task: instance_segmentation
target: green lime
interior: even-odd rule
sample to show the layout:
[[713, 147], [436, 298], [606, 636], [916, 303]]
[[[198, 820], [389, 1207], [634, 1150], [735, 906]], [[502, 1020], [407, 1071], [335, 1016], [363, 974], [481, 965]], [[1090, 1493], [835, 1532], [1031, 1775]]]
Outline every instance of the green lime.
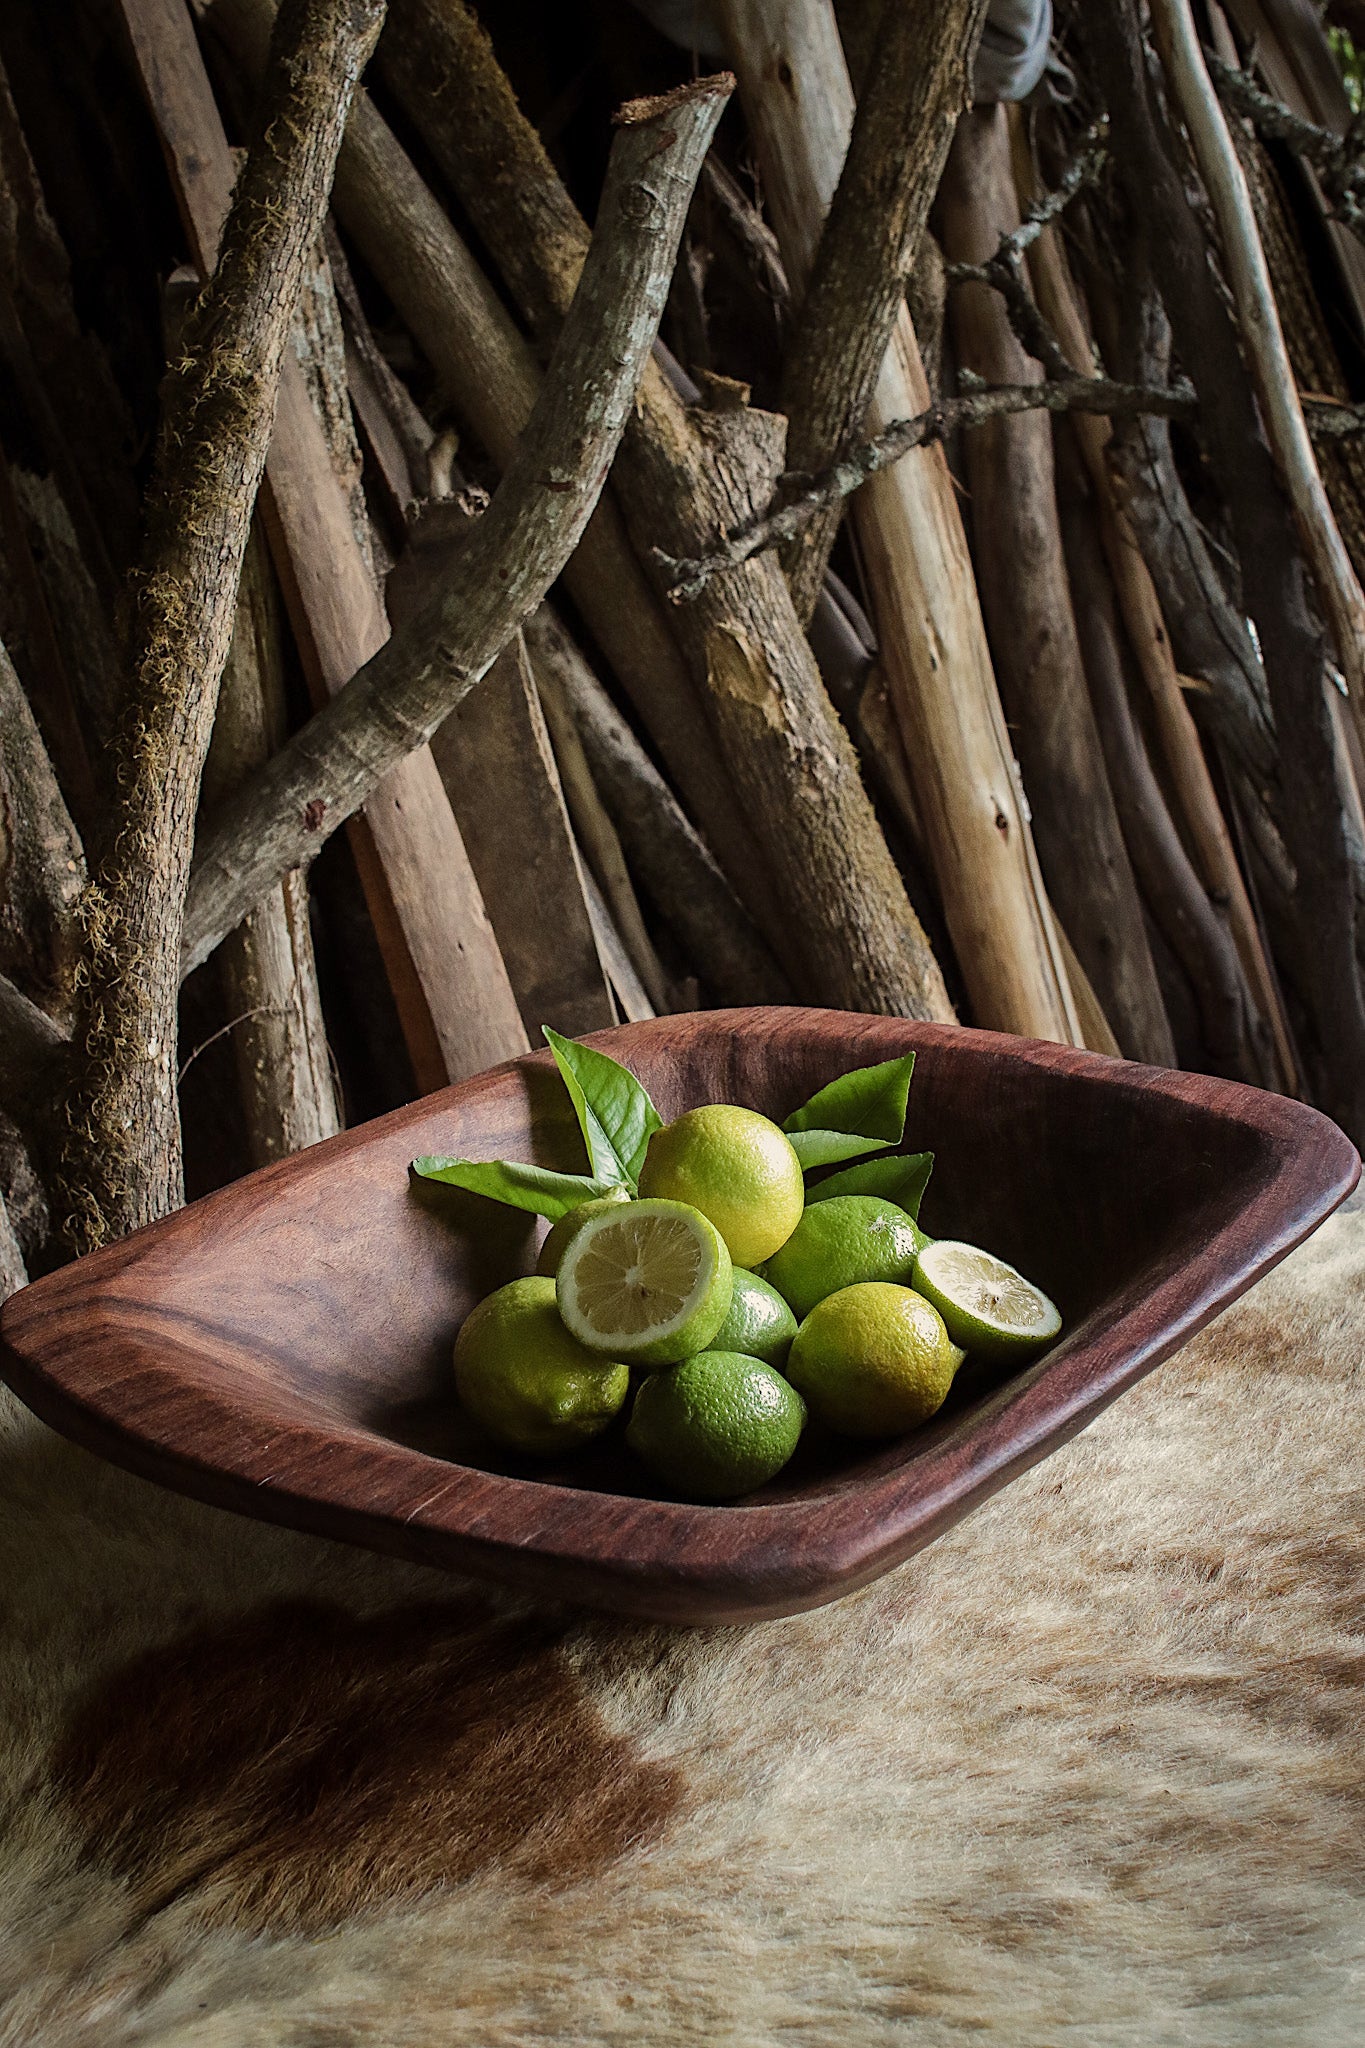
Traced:
[[804, 1183], [799, 1159], [786, 1135], [766, 1117], [734, 1105], [714, 1104], [691, 1110], [652, 1135], [639, 1181], [640, 1194], [688, 1203], [708, 1217], [725, 1240], [734, 1263], [751, 1270], [779, 1248], [797, 1225], [804, 1202]]
[[781, 1371], [798, 1324], [788, 1304], [769, 1282], [742, 1267], [734, 1268], [730, 1311], [708, 1348], [717, 1351], [740, 1353], [760, 1360]]
[[650, 1377], [638, 1389], [627, 1431], [627, 1442], [659, 1478], [680, 1494], [702, 1500], [728, 1499], [752, 1491], [780, 1471], [796, 1449], [806, 1417], [805, 1403], [785, 1378], [755, 1357], [709, 1349]]
[[679, 1202], [647, 1198], [624, 1205], [610, 1204], [583, 1222], [563, 1253], [554, 1285], [559, 1311], [570, 1333], [591, 1350], [641, 1365], [669, 1364], [706, 1348], [727, 1316], [732, 1294], [732, 1263], [721, 1234], [698, 1210]]
[[556, 1309], [554, 1282], [542, 1276], [515, 1280], [486, 1297], [463, 1322], [453, 1351], [458, 1398], [498, 1441], [518, 1451], [544, 1456], [575, 1448], [603, 1431], [625, 1403], [629, 1385], [629, 1368], [579, 1344], [566, 1329]]
[[920, 1295], [903, 1286], [879, 1281], [851, 1285], [823, 1298], [802, 1321], [788, 1357], [787, 1373], [817, 1418], [833, 1429], [853, 1436], [892, 1436], [915, 1428], [933, 1416], [946, 1397], [961, 1358], [935, 1308]]
[[988, 1363], [1009, 1364], [1056, 1338], [1061, 1326], [1061, 1315], [1050, 1298], [1005, 1262], [969, 1244], [945, 1239], [926, 1245], [917, 1258], [913, 1285], [936, 1307], [955, 1342]]
[[605, 1196], [588, 1201], [571, 1210], [552, 1226], [540, 1249], [536, 1270], [539, 1276], [553, 1278], [568, 1244], [581, 1226], [591, 1215], [631, 1199], [629, 1191], [623, 1187]]
[[910, 1216], [896, 1205], [880, 1197], [854, 1195], [831, 1198], [807, 1207], [789, 1239], [766, 1264], [763, 1275], [788, 1302], [799, 1320], [805, 1317], [825, 1296], [860, 1282], [882, 1281], [909, 1285], [922, 1237]]

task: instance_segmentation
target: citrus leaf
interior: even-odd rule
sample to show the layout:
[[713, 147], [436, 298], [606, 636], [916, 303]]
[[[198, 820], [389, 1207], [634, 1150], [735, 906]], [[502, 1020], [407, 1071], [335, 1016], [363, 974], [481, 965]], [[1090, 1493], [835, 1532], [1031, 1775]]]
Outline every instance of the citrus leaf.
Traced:
[[827, 1129], [802, 1129], [789, 1132], [790, 1141], [804, 1170], [819, 1166], [857, 1158], [870, 1152], [883, 1150], [896, 1141], [892, 1139], [871, 1139], [842, 1131]]
[[807, 1205], [827, 1198], [849, 1195], [879, 1196], [896, 1204], [917, 1221], [919, 1208], [934, 1162], [933, 1152], [873, 1158], [832, 1175], [806, 1191]]
[[840, 1152], [824, 1148], [819, 1159], [803, 1159], [803, 1166], [856, 1156], [857, 1151], [880, 1149], [900, 1143], [904, 1134], [908, 1093], [915, 1058], [913, 1052], [901, 1058], [850, 1071], [825, 1086], [785, 1120], [783, 1129], [796, 1145], [797, 1133], [841, 1134], [868, 1141]]
[[573, 1175], [518, 1162], [469, 1160], [457, 1157], [425, 1156], [412, 1160], [411, 1169], [419, 1178], [450, 1185], [556, 1222], [583, 1202], [608, 1195], [619, 1182], [591, 1176]]
[[646, 1090], [633, 1074], [603, 1052], [567, 1038], [545, 1025], [542, 1030], [570, 1095], [583, 1134], [592, 1173], [603, 1180], [635, 1190], [650, 1137], [663, 1124]]

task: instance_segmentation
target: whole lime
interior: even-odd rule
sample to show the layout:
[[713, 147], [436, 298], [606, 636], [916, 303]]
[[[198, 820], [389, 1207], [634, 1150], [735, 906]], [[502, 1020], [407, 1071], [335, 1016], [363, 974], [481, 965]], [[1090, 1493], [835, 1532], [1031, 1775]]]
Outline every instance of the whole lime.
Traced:
[[712, 1350], [738, 1353], [757, 1358], [781, 1372], [797, 1328], [797, 1321], [785, 1299], [762, 1277], [739, 1267], [734, 1269], [730, 1311], [708, 1347]]
[[849, 1435], [875, 1437], [897, 1435], [922, 1425], [941, 1407], [963, 1355], [953, 1344], [936, 1309], [921, 1296], [901, 1285], [874, 1282], [851, 1285], [823, 1298], [802, 1321], [788, 1358], [787, 1375], [805, 1398], [813, 1414], [832, 1429]]
[[909, 1284], [922, 1237], [908, 1213], [881, 1197], [851, 1195], [831, 1198], [808, 1206], [789, 1239], [765, 1265], [763, 1275], [788, 1302], [799, 1320], [805, 1317], [824, 1297], [853, 1284], [876, 1281]]
[[802, 1398], [785, 1378], [756, 1358], [712, 1349], [652, 1375], [639, 1388], [627, 1429], [627, 1441], [653, 1472], [677, 1493], [700, 1500], [728, 1499], [750, 1492], [780, 1471], [796, 1449], [807, 1414]]
[[690, 1110], [652, 1135], [639, 1181], [640, 1194], [686, 1202], [707, 1216], [725, 1240], [735, 1264], [750, 1270], [777, 1250], [798, 1224], [804, 1201], [803, 1169], [789, 1140], [776, 1124], [756, 1112], [732, 1105], [714, 1104]]
[[587, 1201], [570, 1210], [552, 1226], [540, 1249], [536, 1270], [539, 1276], [553, 1278], [557, 1272], [563, 1253], [584, 1222], [604, 1209], [631, 1200], [629, 1191], [623, 1186], [607, 1195]]
[[486, 1297], [463, 1322], [454, 1347], [455, 1382], [459, 1399], [497, 1441], [513, 1449], [537, 1455], [550, 1455], [575, 1448], [603, 1431], [626, 1402], [630, 1373], [626, 1363], [607, 1359], [581, 1345], [565, 1327], [556, 1308], [554, 1281], [539, 1276], [515, 1280]]

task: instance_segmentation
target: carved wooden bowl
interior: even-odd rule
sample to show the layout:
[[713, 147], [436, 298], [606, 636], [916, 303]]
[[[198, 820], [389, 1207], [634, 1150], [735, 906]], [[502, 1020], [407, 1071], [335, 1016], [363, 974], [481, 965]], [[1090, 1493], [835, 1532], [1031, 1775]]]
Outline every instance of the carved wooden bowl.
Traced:
[[826, 1602], [888, 1570], [1069, 1437], [1286, 1254], [1356, 1184], [1359, 1158], [1327, 1119], [1297, 1103], [1208, 1077], [1171, 1073], [992, 1034], [830, 1012], [777, 1008], [692, 1014], [601, 1033], [594, 1039], [639, 1074], [666, 1118], [704, 1100], [735, 1100], [780, 1118], [845, 1069], [916, 1050], [906, 1147], [938, 1154], [922, 1217], [930, 1231], [995, 1249], [1053, 1294], [1066, 1320], [1059, 1343], [1008, 1380], [965, 1367], [943, 1412], [915, 1435], [874, 1446], [810, 1434], [780, 1479], [739, 1504], [700, 1507], [659, 1496], [614, 1429], [586, 1454], [550, 1467], [500, 1456], [453, 1404], [449, 1353], [463, 1315], [493, 1286], [531, 1267], [540, 1226], [453, 1190], [409, 1183], [408, 1160], [424, 1152], [529, 1158], [578, 1170], [582, 1163], [565, 1096], [546, 1053], [511, 1063], [248, 1177], [122, 1243], [44, 1278], [12, 1299], [3, 1315], [3, 1375], [38, 1414], [78, 1442], [147, 1477], [220, 1506], [530, 1589], [639, 1615], [691, 1622], [758, 1619]]

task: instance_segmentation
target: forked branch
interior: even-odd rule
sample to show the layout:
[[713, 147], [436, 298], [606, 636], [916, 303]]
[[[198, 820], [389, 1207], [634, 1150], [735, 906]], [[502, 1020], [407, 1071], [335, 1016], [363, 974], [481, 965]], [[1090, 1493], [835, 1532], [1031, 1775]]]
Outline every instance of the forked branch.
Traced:
[[393, 764], [424, 742], [480, 677], [563, 568], [598, 500], [656, 333], [693, 187], [733, 81], [722, 75], [622, 109], [591, 247], [537, 404], [486, 514], [475, 526], [442, 591], [224, 808], [202, 837], [185, 919], [185, 967], [201, 962], [278, 877], [311, 858], [324, 840], [362, 804]]

